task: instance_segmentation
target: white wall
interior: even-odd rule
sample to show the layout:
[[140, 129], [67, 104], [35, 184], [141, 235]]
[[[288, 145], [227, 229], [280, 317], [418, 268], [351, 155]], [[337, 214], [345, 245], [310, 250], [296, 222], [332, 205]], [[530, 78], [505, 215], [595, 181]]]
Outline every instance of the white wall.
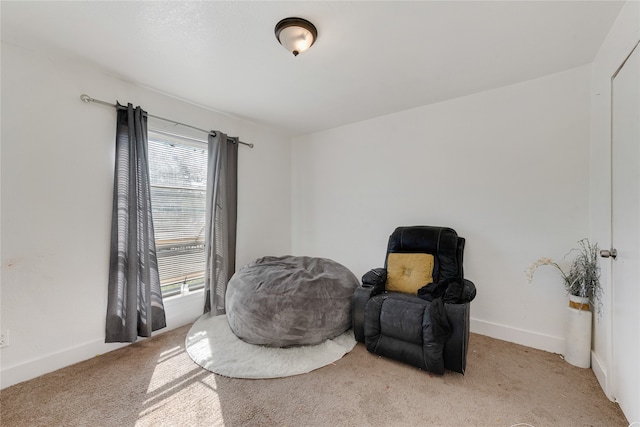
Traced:
[[582, 238], [588, 237], [588, 168], [590, 66], [583, 67], [514, 85], [294, 139], [292, 159], [293, 213], [293, 249], [295, 253], [329, 257], [346, 265], [359, 276], [370, 268], [383, 266], [387, 238], [397, 225], [449, 225], [468, 240], [465, 255], [465, 275], [476, 283], [478, 293], [471, 310], [473, 331], [538, 348], [561, 353], [564, 345], [565, 292], [559, 275], [549, 268], [539, 270], [532, 284], [527, 284], [524, 270], [542, 255], [560, 259]]
[[[590, 187], [590, 227], [592, 239], [601, 243], [601, 247], [608, 248], [611, 242], [611, 90], [611, 79], [613, 75], [640, 39], [640, 1], [629, 1], [624, 6], [593, 62], [592, 69], [591, 106]], [[603, 315], [595, 321], [592, 361], [593, 369], [606, 394], [612, 398], [612, 385], [608, 373], [613, 362], [611, 352], [611, 280], [610, 261], [601, 260], [602, 282], [604, 290]]]
[[[116, 348], [118, 344], [103, 344], [106, 305], [115, 135], [115, 109], [82, 102], [79, 97], [83, 92], [103, 101], [139, 104], [150, 113], [207, 129], [217, 129], [255, 144], [254, 150], [241, 145], [239, 157], [238, 266], [265, 254], [290, 253], [290, 136], [280, 131], [196, 106], [109, 76], [94, 68], [51, 53], [42, 54], [2, 43], [1, 243], [2, 247], [1, 286], [1, 330], [10, 330], [10, 346], [1, 350], [2, 388]], [[190, 298], [167, 300], [168, 329], [193, 321], [202, 311], [202, 292]]]

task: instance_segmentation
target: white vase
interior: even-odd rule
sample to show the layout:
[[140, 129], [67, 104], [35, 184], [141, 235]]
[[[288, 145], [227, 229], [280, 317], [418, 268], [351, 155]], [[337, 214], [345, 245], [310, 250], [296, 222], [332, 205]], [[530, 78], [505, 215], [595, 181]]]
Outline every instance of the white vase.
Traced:
[[567, 309], [567, 321], [564, 358], [568, 363], [581, 368], [589, 368], [591, 364], [592, 313], [589, 309], [588, 298], [583, 298], [571, 295], [569, 305]]

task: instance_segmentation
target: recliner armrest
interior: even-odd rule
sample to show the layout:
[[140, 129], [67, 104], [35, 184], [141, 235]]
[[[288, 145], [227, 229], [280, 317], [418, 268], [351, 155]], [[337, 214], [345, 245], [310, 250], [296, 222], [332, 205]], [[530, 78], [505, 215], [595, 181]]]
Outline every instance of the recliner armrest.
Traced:
[[452, 327], [452, 334], [445, 345], [443, 354], [445, 367], [446, 369], [464, 374], [466, 369], [466, 358], [469, 339], [470, 313], [470, 303], [467, 302], [459, 304], [444, 304], [445, 311], [450, 324]]
[[370, 298], [377, 294], [376, 288], [369, 286], [361, 286], [355, 289], [354, 294], [352, 312], [352, 321], [355, 339], [359, 342], [365, 342], [364, 334], [365, 312], [366, 305]]
[[362, 285], [374, 287], [376, 294], [383, 292], [385, 289], [387, 278], [387, 270], [384, 268], [376, 268], [372, 269], [363, 275], [362, 280]]
[[363, 285], [355, 289], [352, 310], [352, 323], [355, 339], [359, 342], [365, 342], [364, 332], [365, 312], [366, 305], [369, 299], [374, 296], [385, 291], [386, 277], [386, 269], [379, 268], [368, 271], [363, 277]]

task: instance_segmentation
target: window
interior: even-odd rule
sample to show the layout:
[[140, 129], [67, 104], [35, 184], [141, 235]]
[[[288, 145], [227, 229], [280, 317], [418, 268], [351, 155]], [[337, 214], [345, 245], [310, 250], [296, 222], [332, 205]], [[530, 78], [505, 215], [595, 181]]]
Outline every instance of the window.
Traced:
[[205, 263], [204, 248], [206, 201], [207, 161], [207, 145], [203, 142], [149, 130], [148, 134], [149, 146], [148, 152], [149, 160], [152, 212], [156, 244], [159, 273], [163, 297], [175, 295], [203, 287]]

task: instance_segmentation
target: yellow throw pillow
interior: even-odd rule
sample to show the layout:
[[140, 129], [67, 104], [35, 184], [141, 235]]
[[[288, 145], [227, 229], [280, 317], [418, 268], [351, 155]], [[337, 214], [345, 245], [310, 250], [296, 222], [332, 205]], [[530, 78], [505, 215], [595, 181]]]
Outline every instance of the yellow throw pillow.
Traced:
[[434, 255], [422, 253], [389, 253], [387, 261], [387, 277], [386, 290], [412, 294], [416, 294], [419, 289], [428, 284], [433, 282]]

